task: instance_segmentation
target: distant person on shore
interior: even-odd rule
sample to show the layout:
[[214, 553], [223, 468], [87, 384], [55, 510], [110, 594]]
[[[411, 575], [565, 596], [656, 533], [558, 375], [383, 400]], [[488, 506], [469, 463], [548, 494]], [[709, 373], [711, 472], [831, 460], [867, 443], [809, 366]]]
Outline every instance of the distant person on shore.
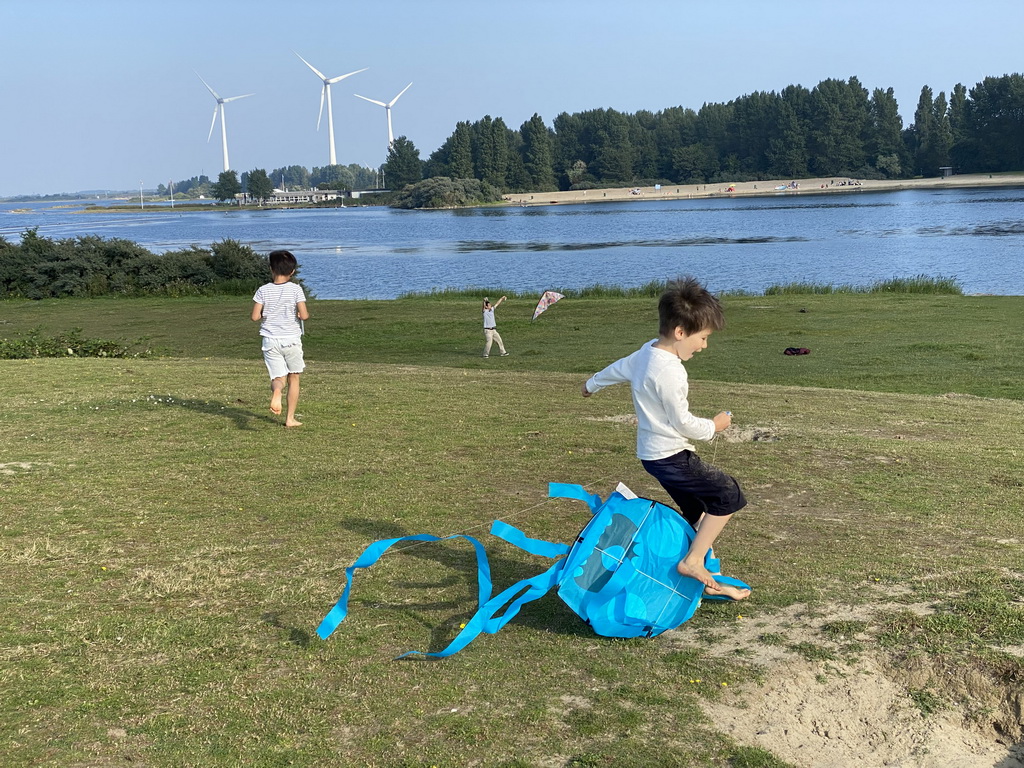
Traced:
[[487, 297], [484, 298], [482, 307], [483, 311], [483, 322], [485, 341], [485, 346], [483, 352], [483, 358], [488, 358], [492, 347], [492, 343], [496, 342], [500, 352], [500, 356], [508, 356], [501, 337], [496, 328], [495, 314], [495, 309], [503, 303], [508, 297], [502, 296], [493, 306]]
[[263, 356], [271, 381], [270, 411], [276, 415], [282, 413], [282, 398], [287, 389], [286, 427], [302, 426], [295, 415], [300, 392], [300, 375], [304, 369], [302, 341], [303, 322], [309, 318], [304, 292], [298, 284], [290, 281], [297, 270], [297, 260], [291, 252], [277, 249], [269, 254], [272, 282], [263, 285], [254, 293], [251, 320], [262, 323], [260, 328]]
[[697, 532], [695, 538], [676, 566], [680, 574], [703, 583], [708, 596], [740, 600], [749, 596], [749, 590], [718, 582], [705, 566], [705, 557], [733, 514], [747, 504], [737, 480], [697, 457], [692, 441], [709, 441], [731, 424], [731, 412], [722, 411], [711, 419], [697, 417], [689, 412], [687, 371], [682, 363], [704, 348], [711, 333], [724, 327], [724, 318], [719, 301], [693, 278], [686, 278], [670, 284], [659, 300], [659, 336], [630, 355], [613, 363], [583, 383], [582, 396], [587, 397], [610, 385], [625, 383], [630, 385], [638, 423], [637, 455], [646, 471], [655, 477], [678, 506], [683, 516]]

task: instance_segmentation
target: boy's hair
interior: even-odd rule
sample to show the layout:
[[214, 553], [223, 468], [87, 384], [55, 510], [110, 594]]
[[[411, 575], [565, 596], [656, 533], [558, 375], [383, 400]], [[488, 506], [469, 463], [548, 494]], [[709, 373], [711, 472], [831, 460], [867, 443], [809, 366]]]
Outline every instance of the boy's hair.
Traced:
[[721, 330], [725, 325], [724, 315], [718, 299], [708, 291], [694, 277], [684, 277], [669, 282], [659, 301], [659, 332], [661, 336], [670, 336], [676, 327], [682, 327], [685, 334], [690, 335], [706, 330]]
[[288, 276], [294, 273], [297, 269], [297, 261], [294, 255], [290, 251], [284, 250], [274, 250], [269, 255], [270, 270], [275, 277], [280, 276]]

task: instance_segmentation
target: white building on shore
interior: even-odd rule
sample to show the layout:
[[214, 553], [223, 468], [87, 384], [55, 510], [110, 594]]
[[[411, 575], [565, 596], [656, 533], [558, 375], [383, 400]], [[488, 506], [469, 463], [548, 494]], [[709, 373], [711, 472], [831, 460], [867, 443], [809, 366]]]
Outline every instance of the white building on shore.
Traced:
[[[292, 203], [316, 203], [335, 200], [343, 197], [344, 193], [337, 190], [323, 190], [315, 189], [286, 191], [274, 188], [272, 195], [264, 203], [270, 205], [280, 205]], [[246, 193], [240, 193], [234, 196], [240, 206], [256, 204]]]

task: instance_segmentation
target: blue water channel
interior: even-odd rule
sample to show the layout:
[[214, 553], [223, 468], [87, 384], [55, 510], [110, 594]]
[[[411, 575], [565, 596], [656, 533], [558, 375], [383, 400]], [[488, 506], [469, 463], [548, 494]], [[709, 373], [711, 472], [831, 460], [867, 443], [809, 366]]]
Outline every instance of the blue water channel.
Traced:
[[210, 244], [231, 237], [262, 252], [284, 247], [296, 253], [304, 280], [320, 299], [391, 299], [404, 293], [449, 288], [498, 287], [529, 292], [596, 285], [634, 286], [682, 274], [694, 274], [715, 291], [742, 290], [759, 293], [770, 285], [793, 282], [864, 285], [894, 277], [937, 276], [956, 278], [967, 292], [1024, 296], [1024, 189], [977, 188], [744, 198], [721, 198], [433, 211], [401, 211], [382, 208], [307, 209], [263, 211], [256, 209], [179, 212], [149, 204], [135, 212], [82, 213], [83, 203], [0, 203], [0, 236], [14, 243], [29, 227], [55, 239], [92, 235], [133, 240], [156, 252]]

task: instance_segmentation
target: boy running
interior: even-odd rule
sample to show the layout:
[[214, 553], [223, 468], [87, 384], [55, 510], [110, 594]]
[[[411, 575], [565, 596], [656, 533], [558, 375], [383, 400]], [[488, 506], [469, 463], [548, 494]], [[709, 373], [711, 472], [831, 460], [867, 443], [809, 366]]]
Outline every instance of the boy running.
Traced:
[[301, 323], [309, 318], [304, 292], [300, 286], [290, 281], [297, 269], [297, 260], [291, 252], [277, 249], [268, 255], [273, 281], [260, 287], [254, 295], [251, 319], [256, 322], [262, 321], [260, 332], [264, 359], [271, 379], [271, 392], [270, 411], [279, 416], [282, 410], [282, 395], [287, 385], [287, 408], [285, 427], [297, 427], [303, 424], [294, 417], [300, 391], [300, 375], [304, 369], [302, 342], [303, 327]]
[[678, 506], [683, 516], [696, 530], [696, 536], [677, 566], [678, 573], [704, 583], [706, 594], [739, 600], [749, 596], [749, 590], [717, 582], [704, 566], [705, 556], [733, 514], [747, 504], [736, 480], [697, 457], [692, 440], [708, 441], [731, 424], [731, 412], [723, 411], [711, 419], [696, 417], [688, 411], [688, 374], [682, 364], [706, 346], [711, 332], [724, 328], [724, 318], [719, 301], [692, 277], [671, 283], [659, 300], [659, 336], [634, 353], [611, 364], [584, 383], [581, 395], [588, 397], [606, 386], [629, 382], [638, 422], [637, 455], [646, 471], [656, 478]]

